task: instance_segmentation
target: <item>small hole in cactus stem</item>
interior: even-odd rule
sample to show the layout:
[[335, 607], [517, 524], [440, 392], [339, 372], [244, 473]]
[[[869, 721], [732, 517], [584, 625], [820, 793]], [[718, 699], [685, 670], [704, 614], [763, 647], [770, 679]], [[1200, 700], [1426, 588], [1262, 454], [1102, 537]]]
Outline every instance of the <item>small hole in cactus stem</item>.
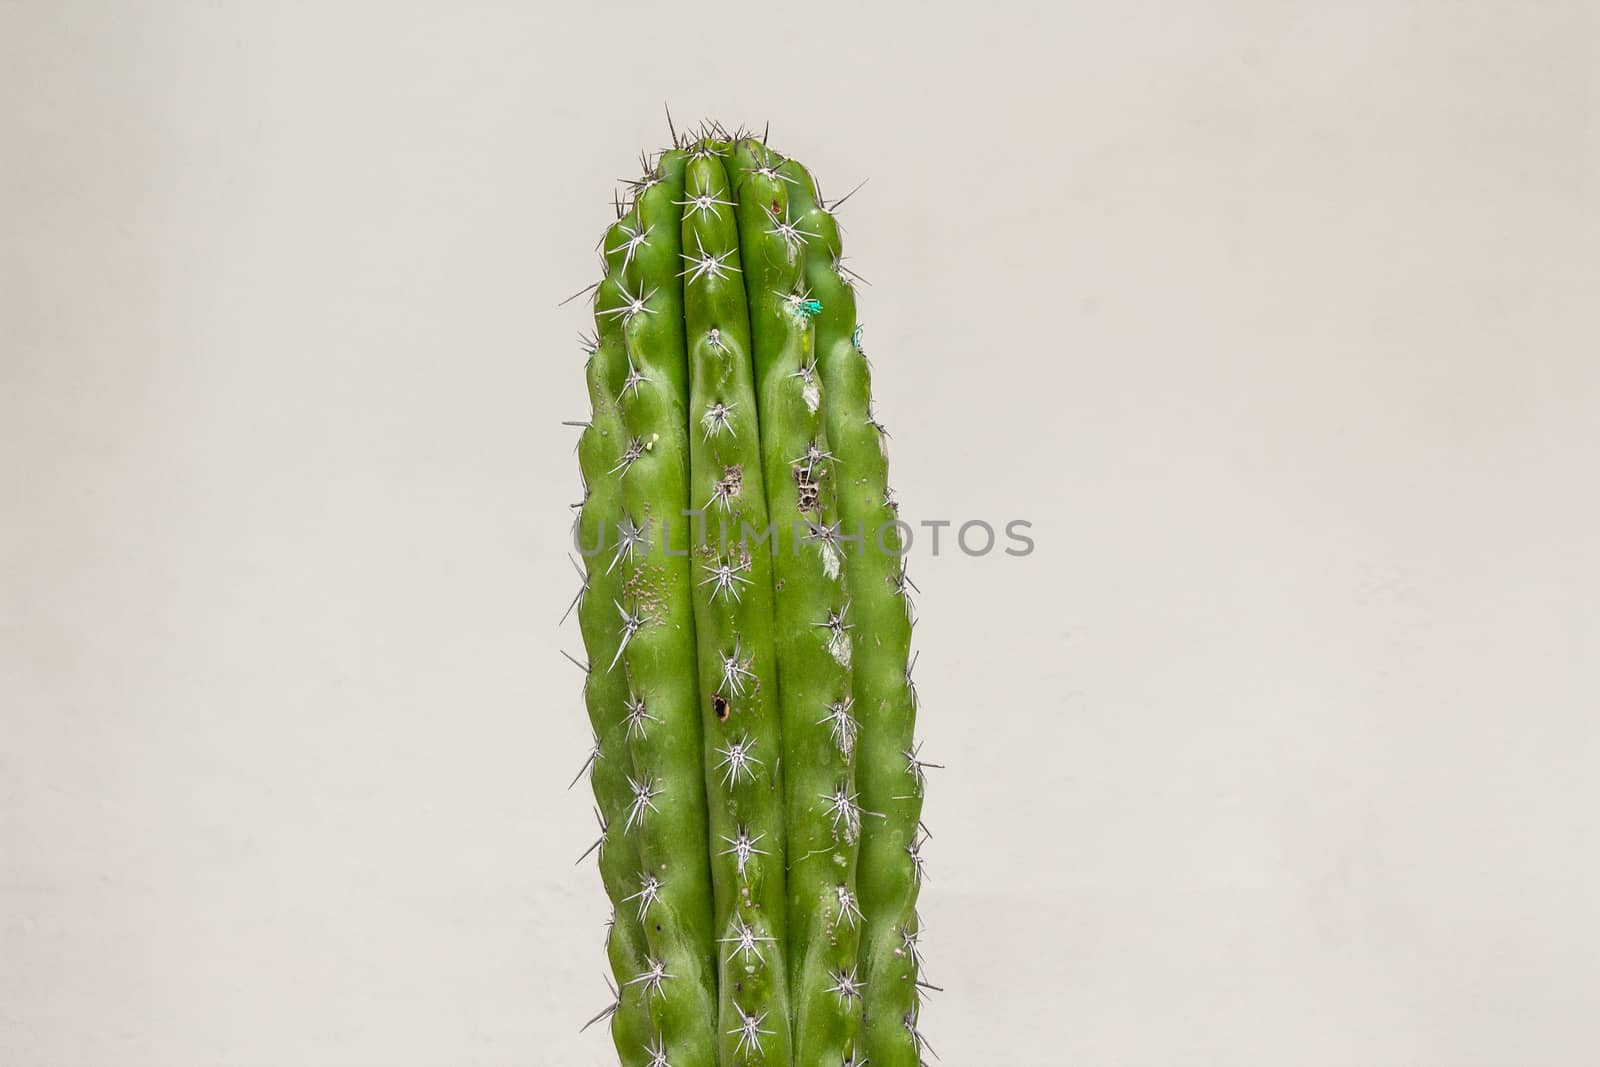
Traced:
[[717, 718], [721, 722], [725, 722], [728, 720], [731, 708], [730, 701], [720, 693], [714, 693], [712, 697], [712, 704], [713, 710]]

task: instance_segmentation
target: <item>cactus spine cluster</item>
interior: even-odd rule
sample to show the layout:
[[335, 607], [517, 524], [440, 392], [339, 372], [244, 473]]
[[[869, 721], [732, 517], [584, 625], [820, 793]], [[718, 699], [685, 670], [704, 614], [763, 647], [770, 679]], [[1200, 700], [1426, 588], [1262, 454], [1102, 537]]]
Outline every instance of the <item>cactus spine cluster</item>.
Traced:
[[596, 742], [587, 766], [604, 832], [595, 850], [614, 912], [607, 943], [616, 999], [605, 1011], [623, 1067], [917, 1067], [925, 1047], [918, 1020], [923, 989], [915, 902], [921, 878], [923, 768], [912, 736], [916, 705], [908, 661], [912, 615], [894, 500], [886, 482], [886, 435], [874, 417], [850, 271], [842, 264], [838, 225], [808, 171], [756, 139], [709, 126], [651, 159], [604, 238], [586, 372], [591, 411], [578, 448], [585, 490], [576, 532], [585, 563], [576, 609], [587, 654], [585, 699]]

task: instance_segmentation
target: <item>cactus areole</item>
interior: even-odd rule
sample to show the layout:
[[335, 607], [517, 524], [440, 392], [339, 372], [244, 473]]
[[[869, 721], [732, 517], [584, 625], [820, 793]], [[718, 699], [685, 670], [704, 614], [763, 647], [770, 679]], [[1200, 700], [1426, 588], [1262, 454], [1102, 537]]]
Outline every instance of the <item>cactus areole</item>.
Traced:
[[592, 411], [578, 447], [585, 492], [576, 531], [585, 573], [576, 609], [588, 658], [584, 695], [596, 745], [587, 767], [604, 830], [595, 852], [614, 914], [606, 941], [615, 999], [591, 1024], [607, 1020], [624, 1067], [917, 1067], [927, 1049], [918, 1023], [923, 990], [916, 899], [921, 880], [923, 768], [913, 736], [916, 697], [910, 676], [911, 607], [895, 501], [886, 481], [886, 436], [873, 414], [851, 271], [842, 262], [839, 229], [810, 172], [755, 138], [710, 125], [651, 158], [601, 243], [604, 276], [595, 287], [586, 376]]

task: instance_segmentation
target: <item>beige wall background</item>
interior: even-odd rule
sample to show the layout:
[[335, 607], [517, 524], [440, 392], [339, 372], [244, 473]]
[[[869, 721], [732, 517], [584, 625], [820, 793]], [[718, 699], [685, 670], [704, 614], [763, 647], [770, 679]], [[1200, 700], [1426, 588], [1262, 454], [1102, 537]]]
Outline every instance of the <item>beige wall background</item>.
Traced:
[[607, 1064], [607, 1037], [577, 1027], [604, 1003], [601, 889], [591, 868], [572, 865], [592, 837], [588, 797], [565, 788], [585, 752], [574, 629], [555, 626], [571, 594], [567, 504], [579, 495], [570, 419], [584, 416], [578, 309], [554, 304], [589, 280], [614, 181], [666, 138], [661, 113], [761, 124], [838, 192], [871, 178], [844, 212], [895, 470], [909, 519], [1032, 520], [1038, 551], [1027, 559], [915, 552], [925, 755], [937, 761], [924, 911], [936, 995], [925, 1027], [947, 1065], [1578, 1067], [1600, 1058], [1599, 513], [1599, 12], [1590, 2], [804, 4], [39, 2], [0, 3], [0, 1063], [22, 1067], [423, 1067]]

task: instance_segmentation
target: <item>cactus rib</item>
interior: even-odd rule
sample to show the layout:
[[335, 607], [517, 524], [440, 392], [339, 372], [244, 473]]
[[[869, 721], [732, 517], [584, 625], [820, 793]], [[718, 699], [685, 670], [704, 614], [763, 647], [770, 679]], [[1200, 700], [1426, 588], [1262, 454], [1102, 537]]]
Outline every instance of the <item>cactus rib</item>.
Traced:
[[882, 817], [862, 840], [857, 882], [865, 923], [861, 954], [866, 1003], [862, 1050], [871, 1063], [885, 1067], [916, 1067], [922, 1050], [916, 1025], [921, 987], [915, 943], [918, 925], [915, 904], [921, 876], [919, 828], [922, 802], [922, 777], [913, 746], [915, 703], [907, 669], [912, 619], [897, 513], [888, 492], [886, 434], [872, 412], [869, 363], [859, 348], [852, 278], [840, 265], [841, 247], [835, 218], [822, 204], [810, 175], [792, 163], [791, 213], [805, 231], [805, 282], [822, 307], [815, 319], [818, 369], [827, 399], [825, 409], [829, 440], [840, 459], [839, 508], [846, 527], [864, 534], [848, 561], [854, 618], [854, 705], [861, 729], [857, 771], [863, 805]]
[[[765, 530], [768, 520], [739, 238], [726, 171], [719, 155], [695, 154], [686, 167], [683, 223], [685, 323], [691, 370], [690, 437], [692, 499], [703, 512], [694, 554], [696, 579], [694, 598], [705, 737], [705, 777], [713, 852], [715, 920], [719, 946], [720, 1021], [723, 1063], [734, 1063], [745, 1045], [745, 1063], [790, 1063], [789, 1009], [785, 961], [784, 834], [778, 672], [773, 646], [772, 560], [768, 544], [741, 535], [741, 530]], [[744, 1019], [762, 1017], [771, 1034], [744, 1035]], [[740, 840], [762, 851], [738, 854]]]
[[687, 373], [683, 347], [679, 225], [683, 153], [666, 153], [658, 163], [659, 179], [637, 197], [628, 215], [613, 228], [604, 250], [610, 273], [597, 291], [595, 316], [602, 343], [619, 345], [629, 368], [618, 398], [629, 440], [618, 469], [625, 520], [645, 531], [643, 542], [623, 559], [623, 595], [614, 606], [631, 697], [643, 705], [639, 727], [628, 735], [634, 768], [626, 829], [634, 834], [641, 861], [641, 882], [655, 885], [642, 925], [650, 956], [629, 984], [643, 987], [659, 1042], [673, 1050], [673, 1062], [688, 1067], [713, 1067], [718, 1062], [712, 1010], [716, 994], [711, 925], [711, 890], [689, 566], [684, 511], [688, 509]]
[[592, 663], [614, 657], [617, 643], [612, 602], [621, 596], [622, 574], [606, 565], [622, 510], [620, 484], [609, 472], [618, 462], [626, 435], [616, 405], [616, 346], [594, 345], [586, 366], [592, 413], [579, 441], [580, 466], [586, 489], [579, 515], [578, 539], [585, 556], [583, 586], [575, 606], [591, 665], [586, 665], [584, 695], [597, 744], [586, 766], [603, 828], [598, 848], [601, 877], [614, 911], [605, 944], [619, 998], [610, 1020], [613, 1037], [624, 1067], [646, 1064], [642, 1052], [653, 1031], [640, 988], [626, 984], [644, 969], [647, 951], [641, 922], [627, 904], [639, 863], [637, 847], [624, 830], [630, 798], [627, 783], [633, 771], [626, 738], [627, 683], [620, 673], [593, 669]]
[[797, 1063], [842, 1062], [853, 1050], [861, 1002], [855, 991], [859, 918], [854, 872], [861, 820], [853, 775], [853, 748], [832, 728], [829, 709], [850, 701], [849, 600], [844, 581], [844, 546], [839, 543], [834, 497], [836, 474], [822, 413], [824, 399], [816, 372], [814, 327], [803, 276], [802, 237], [789, 223], [790, 179], [774, 170], [775, 156], [752, 142], [742, 142], [732, 154], [753, 335], [762, 452], [769, 511], [774, 521], [774, 576], [782, 591], [776, 602], [777, 655], [781, 694], [788, 841], [789, 959]]

